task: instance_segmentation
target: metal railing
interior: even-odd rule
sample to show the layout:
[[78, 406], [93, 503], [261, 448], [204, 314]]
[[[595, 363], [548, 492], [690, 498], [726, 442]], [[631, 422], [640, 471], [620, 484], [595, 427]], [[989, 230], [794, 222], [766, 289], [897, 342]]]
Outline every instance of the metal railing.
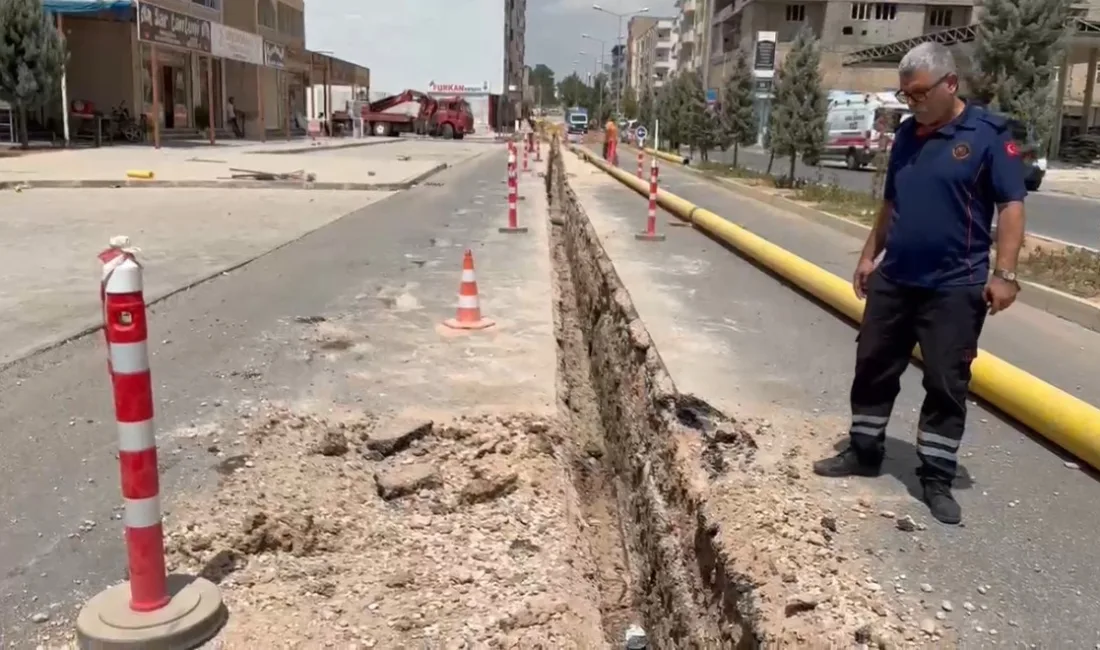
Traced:
[[[905, 53], [917, 45], [926, 42], [935, 42], [948, 46], [971, 42], [976, 38], [977, 24], [945, 29], [887, 44], [866, 48], [852, 52], [846, 56], [843, 63], [844, 67], [888, 63], [898, 63]], [[1100, 45], [1100, 22], [1074, 17], [1069, 20], [1073, 35], [1096, 38]]]

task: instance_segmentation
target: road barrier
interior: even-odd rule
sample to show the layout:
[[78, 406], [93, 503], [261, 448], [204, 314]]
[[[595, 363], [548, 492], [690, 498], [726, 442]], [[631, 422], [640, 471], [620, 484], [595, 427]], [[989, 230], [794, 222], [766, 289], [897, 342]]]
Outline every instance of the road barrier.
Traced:
[[644, 160], [645, 154], [643, 150], [639, 150], [637, 157], [637, 179], [644, 179]]
[[[1077, 457], [1095, 469], [1100, 469], [1100, 409], [1046, 382], [984, 350], [980, 350], [972, 365], [971, 392], [1009, 416]], [[665, 190], [658, 192], [657, 203], [672, 214], [728, 244], [743, 254], [857, 323], [861, 322], [865, 304], [855, 296], [851, 283], [717, 215]], [[644, 197], [650, 188], [626, 171], [613, 167], [588, 150], [573, 145], [572, 151]], [[920, 360], [918, 346], [912, 354]]]
[[516, 146], [514, 141], [509, 141], [508, 148], [507, 180], [508, 190], [508, 225], [498, 229], [500, 233], [515, 234], [527, 233], [527, 228], [518, 226], [518, 180], [516, 154]]
[[153, 395], [147, 343], [148, 333], [143, 287], [143, 271], [127, 238], [117, 236], [99, 257], [103, 265], [101, 290], [109, 372], [113, 387], [119, 446], [119, 457], [129, 581], [100, 592], [87, 603], [77, 618], [77, 634], [82, 647], [109, 648], [194, 647], [211, 638], [224, 623], [227, 616], [217, 587], [206, 580], [184, 576], [167, 576], [159, 492], [159, 475], [155, 437]]
[[648, 210], [645, 231], [635, 234], [635, 239], [642, 241], [665, 241], [665, 235], [656, 233], [657, 195], [658, 197], [658, 165], [657, 160], [654, 156], [651, 161]]
[[464, 255], [462, 273], [455, 318], [444, 321], [445, 326], [455, 329], [475, 330], [489, 328], [494, 325], [494, 321], [483, 318], [481, 312], [472, 251], [467, 249]]

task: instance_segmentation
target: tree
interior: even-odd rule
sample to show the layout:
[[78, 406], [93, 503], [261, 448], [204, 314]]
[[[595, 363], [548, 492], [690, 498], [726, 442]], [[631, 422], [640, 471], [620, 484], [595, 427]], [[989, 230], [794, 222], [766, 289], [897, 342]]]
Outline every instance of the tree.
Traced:
[[770, 118], [771, 128], [770, 140], [772, 152], [789, 158], [789, 180], [794, 181], [797, 158], [800, 154], [805, 162], [816, 163], [824, 146], [827, 109], [826, 96], [823, 90], [820, 69], [820, 53], [816, 37], [808, 27], [804, 27], [798, 34], [779, 70]]
[[637, 118], [639, 122], [647, 127], [652, 132], [655, 113], [655, 98], [651, 87], [646, 87], [642, 94], [638, 107]]
[[721, 140], [725, 147], [733, 146], [733, 165], [738, 166], [738, 155], [740, 146], [749, 146], [757, 140], [757, 123], [754, 102], [754, 81], [745, 51], [739, 50], [728, 76], [725, 81], [719, 106], [719, 117], [721, 132]]
[[43, 8], [40, 0], [0, 0], [0, 98], [11, 104], [17, 117], [20, 141], [23, 148], [29, 148], [27, 111], [40, 108], [59, 95], [61, 74], [65, 55], [64, 42]]
[[558, 96], [563, 105], [567, 107], [580, 106], [587, 107], [589, 103], [590, 90], [577, 74], [573, 73], [560, 82], [558, 88]]
[[981, 19], [978, 25], [973, 58], [975, 73], [968, 80], [972, 94], [979, 100], [989, 104], [994, 110], [1011, 115], [1032, 129], [1040, 142], [1045, 143], [1052, 130], [1055, 116], [1054, 82], [1066, 48], [1068, 33], [1066, 26], [1071, 15], [1072, 0], [985, 0]]
[[544, 64], [537, 64], [531, 71], [529, 75], [529, 83], [535, 94], [536, 100], [541, 107], [549, 104], [553, 104], [555, 99], [555, 74], [549, 67]]
[[614, 107], [613, 100], [609, 95], [607, 84], [608, 78], [604, 73], [598, 73], [593, 79], [592, 85], [589, 91], [589, 103], [587, 107], [589, 110], [589, 114], [596, 118], [601, 125], [605, 123], [609, 118]]
[[679, 77], [683, 99], [681, 107], [680, 120], [683, 127], [683, 140], [691, 149], [700, 151], [702, 160], [706, 161], [710, 150], [718, 144], [719, 131], [715, 113], [708, 105], [701, 75], [695, 70]]
[[666, 79], [658, 92], [656, 104], [656, 116], [660, 123], [660, 135], [668, 145], [668, 149], [677, 151], [681, 143], [685, 142], [682, 126], [680, 122], [685, 97], [682, 89], [684, 74]]
[[628, 119], [639, 119], [639, 103], [637, 94], [633, 88], [627, 87], [622, 91], [621, 100], [620, 98], [622, 115]]

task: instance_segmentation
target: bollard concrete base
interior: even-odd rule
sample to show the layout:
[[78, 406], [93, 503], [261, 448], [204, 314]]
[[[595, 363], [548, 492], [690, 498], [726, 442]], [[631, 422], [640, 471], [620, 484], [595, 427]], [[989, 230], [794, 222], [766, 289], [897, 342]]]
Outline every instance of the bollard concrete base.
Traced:
[[108, 588], [90, 599], [79, 613], [76, 624], [78, 644], [81, 650], [171, 650], [197, 647], [214, 637], [228, 620], [228, 614], [217, 586], [205, 579], [186, 575], [169, 575], [168, 588], [171, 599], [167, 605], [153, 612], [143, 613], [133, 611], [130, 607], [130, 587], [128, 582]]
[[665, 241], [666, 237], [664, 234], [658, 233], [652, 233], [643, 232], [635, 234], [635, 239], [641, 241], [651, 241], [656, 242]]
[[497, 230], [501, 233], [510, 234], [521, 234], [529, 232], [527, 227], [520, 227], [518, 226], [514, 228], [510, 227], [501, 227]]

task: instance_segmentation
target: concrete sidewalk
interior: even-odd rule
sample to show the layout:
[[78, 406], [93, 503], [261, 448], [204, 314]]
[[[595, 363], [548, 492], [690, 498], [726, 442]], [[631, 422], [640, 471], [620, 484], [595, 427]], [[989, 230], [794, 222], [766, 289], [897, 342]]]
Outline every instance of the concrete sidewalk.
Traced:
[[[42, 347], [64, 339], [100, 322], [96, 257], [112, 235], [125, 234], [143, 251], [142, 260], [151, 266], [147, 281], [147, 299], [158, 298], [252, 259], [387, 196], [388, 192], [328, 192], [259, 189], [247, 192], [212, 189], [147, 189], [139, 191], [35, 189], [19, 193], [0, 191], [0, 239], [11, 247], [0, 285], [0, 310], [9, 315], [0, 324], [0, 366]], [[491, 149], [475, 146], [414, 143], [369, 148], [382, 151], [397, 146], [396, 153], [366, 157], [351, 149], [326, 154], [333, 167], [364, 161], [381, 169], [397, 164], [393, 155], [406, 155], [422, 166], [458, 165]], [[401, 220], [407, 215], [395, 213], [387, 218]], [[276, 156], [290, 162], [292, 156]]]
[[[658, 228], [668, 236], [662, 243], [638, 242], [632, 236], [645, 225], [646, 200], [571, 154], [564, 154], [571, 182], [680, 390], [700, 396], [737, 418], [763, 418], [772, 425], [758, 434], [762, 453], [790, 458], [797, 473], [848, 514], [838, 522], [852, 557], [864, 556], [870, 565], [867, 590], [887, 592], [909, 619], [899, 634], [915, 642], [926, 637], [920, 628], [932, 626], [957, 644], [968, 649], [1036, 644], [1046, 647], [1090, 647], [1096, 643], [1100, 600], [1100, 549], [1092, 541], [1100, 486], [1089, 474], [1067, 467], [1054, 452], [976, 404], [971, 407], [961, 475], [956, 486], [966, 525], [953, 529], [934, 522], [916, 496], [914, 433], [921, 392], [919, 370], [907, 372], [891, 426], [884, 477], [836, 482], [811, 477], [809, 464], [842, 440], [848, 424], [848, 390], [854, 359], [854, 328], [693, 229], [667, 225], [676, 220], [662, 211]], [[728, 217], [831, 270], [846, 273], [859, 244], [797, 218], [783, 216], [735, 195], [712, 194], [708, 205], [688, 190], [716, 192], [709, 184], [666, 168], [661, 170], [668, 189]], [[1093, 356], [1074, 348], [1090, 336], [1063, 330], [1060, 324], [1017, 308], [995, 320], [985, 341], [994, 352], [1018, 363], [1027, 356], [1031, 372], [1056, 374], [1078, 396], [1100, 390], [1086, 366]], [[995, 346], [1015, 345], [1016, 359]], [[912, 516], [913, 527], [895, 522]]]
[[[303, 151], [298, 144], [282, 148], [243, 146], [192, 148], [166, 148], [158, 151], [147, 147], [114, 147], [85, 150], [71, 150], [0, 159], [0, 188], [51, 187], [111, 187], [125, 185], [140, 187], [282, 187], [300, 185], [329, 189], [394, 190], [418, 181], [439, 170], [440, 166], [433, 158], [441, 147], [449, 147], [453, 158], [468, 158], [487, 150], [485, 145], [391, 138], [377, 146], [354, 147], [323, 146]], [[247, 178], [233, 178], [243, 172], [233, 170], [247, 170], [278, 174], [301, 172], [312, 176], [310, 181], [254, 181]], [[153, 179], [127, 179], [127, 173], [132, 170], [153, 172]]]

